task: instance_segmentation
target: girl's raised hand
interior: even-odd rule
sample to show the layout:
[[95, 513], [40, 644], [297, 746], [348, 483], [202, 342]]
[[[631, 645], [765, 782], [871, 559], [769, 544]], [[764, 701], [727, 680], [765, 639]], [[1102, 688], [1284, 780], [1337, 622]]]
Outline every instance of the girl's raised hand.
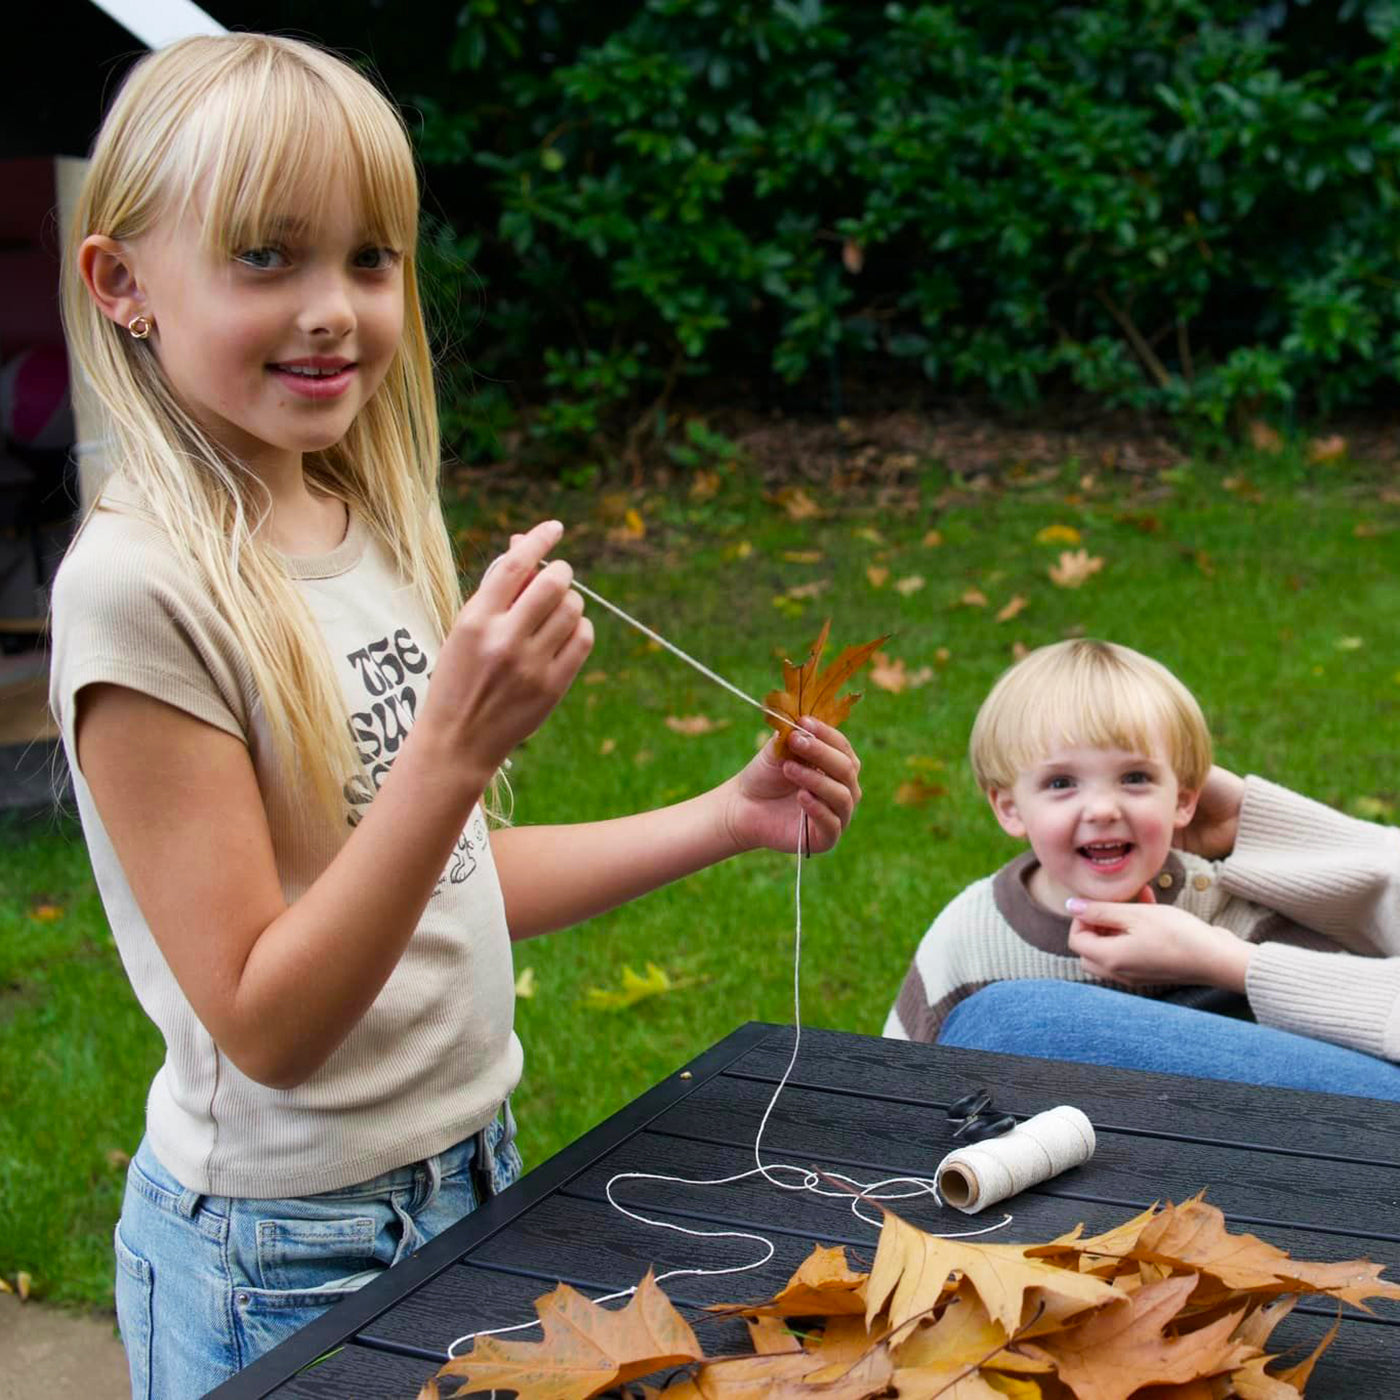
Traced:
[[858, 779], [861, 763], [850, 743], [839, 730], [809, 716], [789, 735], [788, 746], [793, 756], [780, 761], [774, 758], [775, 741], [770, 741], [750, 763], [725, 786], [725, 819], [729, 836], [740, 850], [760, 848], [796, 852], [800, 815], [808, 816], [808, 828], [804, 849], [817, 854], [834, 848], [862, 796]]
[[593, 647], [593, 626], [583, 615], [583, 597], [570, 588], [574, 572], [562, 559], [539, 567], [564, 534], [559, 521], [548, 521], [513, 539], [510, 548], [490, 565], [477, 590], [460, 611], [441, 649], [419, 724], [428, 724], [465, 763], [472, 779], [484, 787], [512, 750], [539, 727], [567, 690]]

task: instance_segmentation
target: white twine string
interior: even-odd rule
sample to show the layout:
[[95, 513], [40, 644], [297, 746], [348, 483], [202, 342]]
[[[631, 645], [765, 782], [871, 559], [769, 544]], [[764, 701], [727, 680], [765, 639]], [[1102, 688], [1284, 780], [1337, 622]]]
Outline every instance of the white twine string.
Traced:
[[[779, 1097], [795, 1066], [801, 1042], [801, 884], [803, 860], [809, 848], [806, 813], [800, 815], [796, 846], [794, 964], [794, 1040], [790, 1059], [763, 1113], [754, 1143], [755, 1168], [716, 1178], [696, 1179], [646, 1172], [620, 1172], [611, 1177], [604, 1188], [607, 1199], [615, 1210], [636, 1222], [696, 1238], [745, 1240], [759, 1246], [764, 1252], [754, 1261], [726, 1267], [673, 1269], [656, 1276], [655, 1283], [682, 1276], [717, 1276], [758, 1270], [777, 1252], [771, 1239], [753, 1232], [700, 1230], [644, 1215], [621, 1204], [614, 1195], [614, 1186], [623, 1180], [650, 1181], [691, 1186], [725, 1186], [760, 1174], [773, 1187], [789, 1191], [809, 1191], [818, 1196], [849, 1200], [855, 1217], [878, 1230], [883, 1222], [860, 1211], [862, 1203], [930, 1196], [942, 1206], [936, 1180], [909, 1176], [892, 1176], [868, 1184], [833, 1170], [823, 1175], [852, 1189], [828, 1189], [817, 1170], [783, 1162], [765, 1163], [761, 1156], [761, 1141]], [[768, 713], [773, 713], [630, 616], [575, 580], [572, 585], [734, 694]], [[453, 1339], [446, 1352], [453, 1359], [459, 1346], [480, 1336], [498, 1335], [541, 1326], [538, 1318], [515, 1325], [473, 1331]], [[1003, 1229], [1014, 1217], [1007, 1212], [997, 1224], [970, 1231], [939, 1235], [944, 1238], [965, 1238]], [[590, 1300], [599, 1305], [635, 1294], [636, 1285]], [[784, 1180], [777, 1173], [787, 1174], [794, 1179]], [[902, 1186], [909, 1189], [896, 1191], [885, 1189]]]
[[784, 726], [791, 727], [791, 719], [773, 710], [747, 694], [733, 684], [617, 606], [582, 584], [575, 577], [570, 586], [587, 597], [593, 600], [693, 668], [711, 681], [771, 718], [781, 721]]
[[1096, 1137], [1088, 1117], [1075, 1106], [1062, 1105], [1033, 1116], [999, 1138], [962, 1147], [946, 1155], [934, 1173], [944, 1202], [970, 1215], [1089, 1160], [1095, 1149]]

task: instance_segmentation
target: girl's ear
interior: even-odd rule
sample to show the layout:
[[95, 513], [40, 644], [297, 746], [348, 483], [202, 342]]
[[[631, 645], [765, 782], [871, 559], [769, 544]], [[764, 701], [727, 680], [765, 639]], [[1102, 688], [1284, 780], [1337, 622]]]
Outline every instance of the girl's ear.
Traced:
[[1009, 790], [997, 789], [989, 789], [986, 794], [997, 821], [1004, 831], [1015, 839], [1024, 840], [1027, 836], [1027, 829], [1020, 817], [1013, 796]]
[[81, 245], [78, 256], [79, 271], [96, 305], [108, 318], [124, 326], [139, 315], [149, 315], [149, 309], [135, 272], [131, 252], [127, 245], [104, 235], [90, 235]]
[[1200, 793], [1200, 789], [1178, 789], [1177, 802], [1174, 818], [1174, 828], [1182, 829], [1189, 825], [1194, 816]]

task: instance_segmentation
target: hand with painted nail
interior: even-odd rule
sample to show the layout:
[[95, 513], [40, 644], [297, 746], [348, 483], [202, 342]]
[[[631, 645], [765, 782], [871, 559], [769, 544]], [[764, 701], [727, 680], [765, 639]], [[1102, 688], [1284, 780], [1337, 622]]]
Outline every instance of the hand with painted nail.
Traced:
[[806, 716], [788, 738], [789, 758], [775, 757], [776, 739], [770, 741], [739, 774], [721, 789], [726, 830], [738, 850], [764, 848], [787, 852], [796, 852], [801, 815], [808, 818], [803, 850], [816, 854], [832, 849], [850, 822], [861, 797], [859, 778], [861, 762], [842, 731], [814, 718]]
[[1128, 985], [1159, 984], [1211, 985], [1242, 993], [1253, 947], [1224, 928], [1208, 924], [1184, 910], [1153, 902], [1113, 903], [1071, 899], [1066, 903], [1073, 920], [1067, 945], [1080, 959], [1086, 971], [1101, 979]]

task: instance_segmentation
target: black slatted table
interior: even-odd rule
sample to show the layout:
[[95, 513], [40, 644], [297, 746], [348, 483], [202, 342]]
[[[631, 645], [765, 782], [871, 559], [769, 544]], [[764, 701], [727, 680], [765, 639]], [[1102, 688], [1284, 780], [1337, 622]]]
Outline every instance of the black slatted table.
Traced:
[[[1024, 1117], [1065, 1102], [1082, 1108], [1096, 1127], [1098, 1148], [1092, 1161], [1006, 1203], [1015, 1220], [986, 1242], [1045, 1241], [1083, 1221], [1091, 1234], [1120, 1222], [1158, 1200], [1181, 1200], [1203, 1187], [1236, 1231], [1246, 1229], [1301, 1258], [1327, 1261], [1367, 1256], [1400, 1278], [1400, 1104], [982, 1053], [811, 1029], [803, 1031], [800, 1057], [764, 1133], [764, 1160], [835, 1169], [865, 1181], [903, 1173], [927, 1177], [952, 1144], [945, 1108], [970, 1088], [991, 1088], [998, 1108]], [[751, 1167], [758, 1122], [791, 1055], [793, 1028], [748, 1023], [520, 1181], [211, 1394], [221, 1400], [353, 1397], [357, 1400], [411, 1400], [459, 1334], [532, 1319], [533, 1300], [562, 1280], [596, 1297], [637, 1283], [647, 1268], [730, 1265], [751, 1257], [755, 1246], [741, 1241], [706, 1241], [636, 1223], [609, 1207], [604, 1186], [617, 1171], [652, 1171], [697, 1178], [727, 1175]], [[628, 1182], [617, 1194], [644, 1213], [700, 1228], [752, 1229], [774, 1240], [776, 1255], [761, 1270], [729, 1276], [676, 1278], [662, 1286], [694, 1324], [704, 1303], [762, 1297], [778, 1289], [815, 1243], [847, 1245], [868, 1268], [877, 1233], [854, 1218], [846, 1203], [776, 1188], [756, 1177], [722, 1187]], [[1400, 1305], [1381, 1301], [1371, 1317], [1350, 1309], [1307, 1389], [1309, 1400], [1383, 1400], [1400, 1396]], [[1275, 1333], [1269, 1347], [1309, 1349], [1332, 1323], [1335, 1308], [1304, 1301]], [[896, 1204], [902, 1215], [926, 1229], [951, 1232], [1000, 1219], [1000, 1206], [971, 1218], [924, 1199]], [[700, 1334], [710, 1350], [743, 1344], [708, 1317]]]

